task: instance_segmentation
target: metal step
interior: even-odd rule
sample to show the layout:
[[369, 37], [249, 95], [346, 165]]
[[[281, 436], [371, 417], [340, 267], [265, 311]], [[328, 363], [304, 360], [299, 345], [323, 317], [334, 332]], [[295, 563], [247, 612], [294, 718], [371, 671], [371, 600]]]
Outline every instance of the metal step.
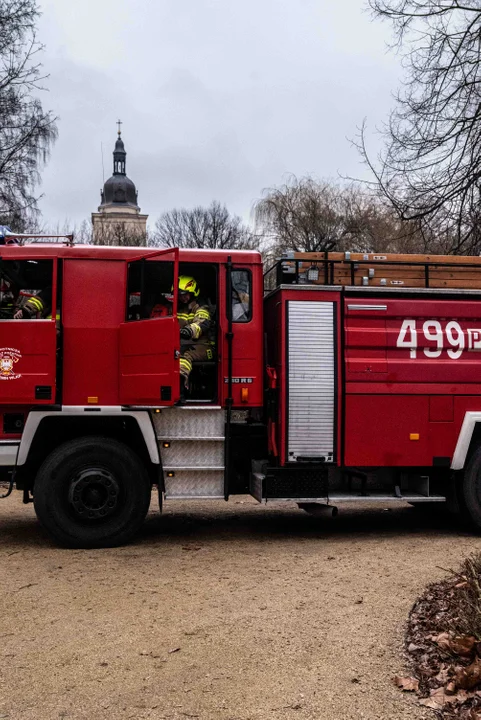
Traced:
[[260, 503], [275, 502], [315, 503], [327, 503], [333, 507], [341, 503], [348, 503], [362, 504], [377, 503], [398, 504], [403, 502], [419, 504], [424, 503], [441, 503], [446, 502], [446, 497], [440, 496], [431, 496], [427, 497], [414, 494], [398, 497], [390, 495], [384, 495], [379, 494], [375, 495], [365, 496], [348, 495], [344, 496], [334, 495], [327, 498], [275, 498], [271, 497], [262, 499]]
[[371, 492], [367, 495], [361, 495], [353, 493], [334, 491], [332, 495], [329, 495], [329, 502], [332, 504], [344, 502], [391, 502], [395, 503], [404, 502], [429, 503], [446, 502], [446, 497], [441, 495], [425, 495], [415, 492], [408, 491], [405, 495], [398, 496], [391, 494], [387, 494], [382, 492], [376, 491]]
[[219, 441], [190, 439], [188, 440], [177, 440], [163, 443], [161, 450], [164, 470], [179, 467], [210, 467], [215, 466], [224, 468], [224, 438]]
[[194, 436], [188, 437], [190, 436], [181, 437], [170, 435], [163, 437], [161, 440], [170, 442], [179, 441], [196, 441], [194, 442], [202, 441], [225, 442], [225, 436], [221, 435], [222, 436], [206, 436], [200, 437]]
[[225, 429], [225, 410], [219, 406], [197, 406], [193, 407], [178, 406], [164, 409], [159, 413], [153, 413], [152, 417], [156, 434], [160, 440], [167, 440], [173, 437], [185, 439], [192, 438], [223, 437]]
[[165, 499], [210, 498], [224, 498], [224, 481], [225, 411], [219, 406], [205, 405], [207, 406], [179, 406], [162, 410], [161, 413], [154, 413], [152, 417], [161, 452], [164, 477]]
[[164, 472], [188, 471], [191, 472], [201, 471], [205, 472], [210, 471], [224, 471], [224, 466], [222, 465], [215, 466], [203, 465], [175, 465], [173, 466], [164, 466]]
[[320, 503], [326, 503], [332, 506], [335, 506], [341, 503], [367, 504], [374, 503], [398, 504], [403, 502], [419, 504], [424, 503], [442, 503], [446, 502], [446, 497], [442, 496], [421, 496], [415, 493], [410, 493], [409, 495], [398, 497], [392, 495], [376, 494], [365, 496], [360, 496], [353, 494], [334, 495], [324, 498], [301, 498], [295, 497], [289, 498], [285, 497], [277, 498], [272, 497], [260, 499], [254, 496], [260, 502], [264, 504], [268, 502]]
[[164, 469], [165, 499], [181, 498], [224, 498], [224, 467], [210, 468], [186, 467], [188, 468], [176, 468], [172, 470]]
[[361, 495], [358, 491], [348, 492], [333, 490], [332, 494], [307, 497], [288, 496], [280, 497], [270, 496], [264, 497], [265, 492], [264, 481], [266, 476], [262, 473], [258, 472], [251, 473], [250, 488], [251, 495], [261, 503], [272, 502], [320, 503], [327, 503], [334, 505], [345, 502], [362, 504], [375, 503], [387, 503], [399, 504], [400, 502], [415, 503], [441, 503], [446, 502], [446, 497], [441, 495], [430, 495], [409, 490], [404, 494], [398, 496], [393, 493], [387, 493], [384, 491], [374, 490], [365, 495]]
[[173, 495], [165, 496], [165, 499], [170, 500], [225, 500], [223, 493], [222, 495], [210, 495], [206, 496], [196, 495]]

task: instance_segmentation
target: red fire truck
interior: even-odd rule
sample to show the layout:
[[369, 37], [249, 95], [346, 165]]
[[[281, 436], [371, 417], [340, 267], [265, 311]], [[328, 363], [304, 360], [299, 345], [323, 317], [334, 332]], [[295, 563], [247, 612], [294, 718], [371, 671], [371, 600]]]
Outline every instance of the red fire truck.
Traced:
[[[306, 510], [337, 507], [341, 502], [456, 503], [477, 528], [481, 523], [481, 259], [391, 258], [386, 256], [338, 254], [284, 258], [265, 277], [268, 293], [264, 290], [262, 258], [258, 252], [79, 246], [68, 243], [4, 244], [0, 253], [0, 480], [22, 491], [25, 502], [33, 501], [39, 520], [59, 544], [78, 547], [114, 546], [128, 541], [140, 528], [149, 507], [153, 486], [158, 488], [159, 499], [228, 499], [232, 494], [249, 493], [260, 502], [293, 501]], [[182, 350], [176, 314], [178, 275], [193, 275], [212, 309], [217, 339], [213, 358], [193, 365], [188, 397], [180, 398], [179, 358]], [[24, 292], [27, 297], [48, 295], [51, 308], [43, 317], [16, 319], [10, 309]], [[152, 307], [172, 292], [171, 314], [152, 317]]]

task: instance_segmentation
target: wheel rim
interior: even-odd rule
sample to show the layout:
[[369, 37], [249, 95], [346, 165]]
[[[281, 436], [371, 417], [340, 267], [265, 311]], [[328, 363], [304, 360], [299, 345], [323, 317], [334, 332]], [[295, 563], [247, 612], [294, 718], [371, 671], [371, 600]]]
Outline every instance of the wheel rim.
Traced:
[[69, 487], [68, 499], [70, 508], [77, 519], [87, 522], [102, 520], [112, 515], [116, 510], [119, 502], [120, 488], [112, 473], [102, 468], [87, 468], [78, 473], [72, 480]]

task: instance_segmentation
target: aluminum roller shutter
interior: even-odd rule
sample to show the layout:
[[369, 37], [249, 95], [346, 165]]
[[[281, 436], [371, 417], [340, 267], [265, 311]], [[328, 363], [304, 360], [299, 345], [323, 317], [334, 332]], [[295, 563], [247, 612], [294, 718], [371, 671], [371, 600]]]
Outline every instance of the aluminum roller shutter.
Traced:
[[288, 301], [288, 462], [303, 458], [322, 458], [326, 461], [332, 461], [334, 453], [335, 383], [334, 303], [330, 302], [304, 301]]

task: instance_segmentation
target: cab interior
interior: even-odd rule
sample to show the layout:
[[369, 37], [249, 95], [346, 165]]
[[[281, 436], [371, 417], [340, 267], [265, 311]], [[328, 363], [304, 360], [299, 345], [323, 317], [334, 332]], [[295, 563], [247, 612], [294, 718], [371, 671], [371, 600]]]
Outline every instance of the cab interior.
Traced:
[[[127, 321], [137, 321], [172, 314], [173, 263], [164, 261], [137, 261], [129, 265], [127, 295]], [[209, 306], [216, 332], [216, 344], [213, 350], [213, 359], [208, 361], [194, 362], [189, 381], [189, 387], [185, 399], [185, 403], [213, 403], [217, 401], [218, 383], [217, 362], [218, 334], [218, 268], [215, 264], [203, 263], [179, 262], [179, 276], [184, 275], [194, 277], [200, 289], [199, 299]]]
[[193, 403], [197, 402], [212, 403], [217, 402], [218, 376], [217, 368], [218, 364], [219, 330], [218, 323], [218, 267], [212, 264], [202, 263], [188, 263], [180, 262], [179, 267], [179, 276], [184, 275], [194, 277], [200, 289], [199, 298], [209, 306], [215, 329], [216, 344], [213, 350], [213, 360], [194, 363], [189, 382], [190, 386], [186, 398], [186, 403]]

